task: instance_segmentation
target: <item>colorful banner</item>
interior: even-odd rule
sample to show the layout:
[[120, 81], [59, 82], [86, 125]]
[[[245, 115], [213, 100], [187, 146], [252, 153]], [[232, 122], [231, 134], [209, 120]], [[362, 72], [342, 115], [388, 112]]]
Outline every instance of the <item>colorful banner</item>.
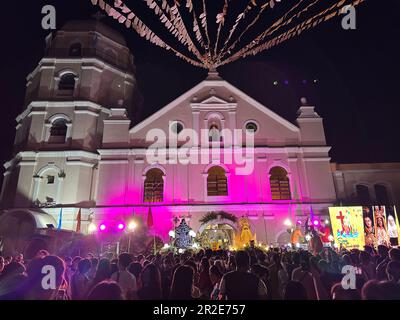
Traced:
[[363, 213], [363, 207], [330, 207], [329, 210], [332, 227], [333, 235], [336, 243], [341, 247], [349, 249], [363, 249], [365, 242], [364, 230]]
[[363, 207], [363, 214], [364, 228], [365, 244], [369, 246], [375, 247], [377, 246], [377, 242], [375, 228], [375, 221], [374, 217], [373, 208], [371, 207]]
[[390, 245], [390, 241], [388, 233], [387, 223], [386, 212], [385, 206], [373, 206], [374, 222], [375, 226], [376, 244], [379, 245], [383, 245], [388, 246]]
[[365, 235], [366, 245], [370, 245], [376, 247], [379, 245], [392, 246], [398, 246], [400, 239], [399, 240], [400, 235], [399, 218], [395, 206], [374, 206], [370, 207], [363, 207], [364, 225], [364, 231]]
[[388, 231], [389, 239], [391, 246], [398, 246], [400, 242], [400, 231], [399, 218], [398, 213], [395, 206], [386, 206], [385, 209], [386, 214]]

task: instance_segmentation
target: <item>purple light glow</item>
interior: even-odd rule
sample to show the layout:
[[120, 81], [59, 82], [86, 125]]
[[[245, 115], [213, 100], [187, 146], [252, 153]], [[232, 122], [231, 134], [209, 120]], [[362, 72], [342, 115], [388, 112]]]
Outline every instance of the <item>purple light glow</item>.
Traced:
[[[126, 178], [122, 176], [115, 177], [111, 175], [106, 179], [110, 182], [99, 190], [99, 200], [104, 208], [99, 209], [97, 216], [99, 220], [94, 221], [98, 227], [98, 230], [104, 233], [113, 230], [120, 233], [127, 229], [129, 222], [132, 218], [132, 211], [135, 215], [135, 218], [143, 221], [147, 221], [148, 207], [143, 201], [142, 196], [142, 184], [129, 184], [128, 189], [122, 181]], [[152, 204], [152, 212], [154, 220], [154, 224], [149, 232], [160, 237], [165, 242], [169, 241], [168, 232], [174, 227], [172, 219], [174, 214], [173, 206], [177, 203], [187, 206], [191, 205], [193, 201], [199, 201], [204, 192], [204, 185], [201, 183], [191, 185], [191, 194], [198, 195], [193, 198], [188, 195], [187, 186], [183, 180], [177, 179], [175, 183], [173, 196], [166, 188], [164, 191], [164, 197], [163, 201]], [[243, 185], [247, 184], [249, 189], [253, 189], [258, 188], [258, 180], [254, 175], [249, 179], [241, 175], [232, 175], [228, 178], [229, 190], [229, 196], [219, 202], [221, 210], [231, 211], [231, 204], [237, 202], [255, 203], [266, 201], [265, 197], [261, 193], [255, 192], [251, 192], [247, 193], [243, 192]], [[276, 215], [282, 222], [287, 216], [287, 212], [291, 212], [291, 205], [287, 203], [281, 203], [277, 204], [269, 204], [268, 209]], [[257, 210], [254, 205], [243, 204], [238, 211], [233, 213], [239, 218], [247, 211]], [[234, 163], [226, 166], [230, 172], [234, 172], [237, 167], [242, 167], [244, 166]], [[192, 165], [191, 172], [204, 170], [203, 165]], [[120, 223], [124, 224], [123, 230], [117, 227]], [[225, 203], [230, 204], [225, 209], [223, 205]], [[101, 224], [105, 225], [104, 230], [100, 229]], [[185, 211], [190, 213], [190, 208], [186, 208]], [[200, 212], [193, 215], [202, 215]], [[300, 197], [299, 202], [304, 200]]]
[[106, 225], [105, 224], [101, 224], [99, 227], [100, 231], [105, 231], [106, 229]]
[[125, 225], [123, 223], [119, 223], [117, 226], [118, 229], [121, 230], [125, 229]]
[[318, 220], [314, 220], [313, 224], [316, 226], [318, 226], [319, 225], [319, 221]]

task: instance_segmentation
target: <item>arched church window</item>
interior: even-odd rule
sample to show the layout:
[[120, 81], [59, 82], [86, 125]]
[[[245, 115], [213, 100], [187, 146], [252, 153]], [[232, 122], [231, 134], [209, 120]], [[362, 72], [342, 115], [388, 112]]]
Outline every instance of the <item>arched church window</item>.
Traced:
[[358, 200], [360, 204], [365, 205], [369, 205], [371, 204], [371, 200], [369, 191], [368, 186], [360, 184], [359, 183], [356, 187], [357, 200]]
[[67, 130], [68, 132], [67, 120], [63, 118], [58, 118], [53, 121], [52, 122], [51, 126], [49, 129], [49, 135], [48, 142], [51, 143], [65, 143], [67, 138]]
[[207, 195], [210, 196], [227, 196], [228, 194], [228, 190], [226, 173], [224, 169], [218, 166], [213, 166], [215, 167], [211, 167], [208, 171], [207, 182]]
[[75, 88], [75, 75], [72, 73], [67, 73], [63, 75], [62, 74], [59, 84], [58, 89], [60, 90], [64, 90], [73, 91]]
[[39, 201], [40, 204], [44, 205], [48, 205], [56, 203], [59, 199], [57, 197], [60, 185], [60, 180], [59, 176], [60, 172], [58, 169], [53, 168], [49, 168], [42, 173], [40, 177], [41, 178], [39, 183], [35, 184], [34, 195], [35, 198], [34, 201]]
[[377, 204], [382, 205], [387, 205], [390, 203], [388, 194], [386, 186], [385, 186], [381, 184], [377, 184], [374, 186]]
[[163, 200], [164, 180], [163, 178], [164, 174], [161, 169], [156, 168], [152, 168], [154, 169], [150, 169], [146, 174], [146, 177], [144, 183], [144, 202], [162, 202]]
[[82, 55], [82, 45], [79, 43], [75, 43], [71, 45], [69, 49], [69, 56], [72, 57], [81, 57]]
[[272, 200], [290, 200], [291, 196], [290, 185], [287, 171], [284, 168], [280, 167], [273, 167], [270, 171], [270, 184]]
[[67, 122], [65, 119], [61, 118], [57, 119], [52, 123], [52, 125], [50, 131], [50, 136], [55, 137], [62, 137], [65, 139], [67, 132]]

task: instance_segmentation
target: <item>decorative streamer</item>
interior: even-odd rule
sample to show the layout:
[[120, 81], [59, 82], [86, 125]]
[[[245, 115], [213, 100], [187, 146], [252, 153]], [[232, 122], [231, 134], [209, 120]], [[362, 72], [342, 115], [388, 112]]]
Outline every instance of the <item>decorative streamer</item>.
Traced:
[[[174, 20], [171, 21], [171, 14], [169, 19], [165, 14], [163, 9], [153, 0], [143, 0], [147, 5], [150, 9], [152, 9], [159, 18], [160, 20], [164, 25], [173, 35], [177, 37], [180, 42], [185, 45], [187, 45], [190, 43], [183, 36], [177, 29], [176, 25]], [[167, 10], [165, 11], [168, 15], [170, 12], [170, 7], [169, 7], [167, 2], [164, 0], [165, 5], [163, 7]]]
[[189, 35], [186, 27], [181, 16], [178, 8], [178, 4], [177, 0], [175, 0], [175, 4], [172, 8], [171, 6], [171, 16], [177, 17], [173, 19], [178, 23], [178, 28], [180, 31], [181, 29], [183, 33], [188, 35], [188, 41], [190, 41], [190, 42], [195, 49], [196, 53], [195, 54], [197, 58], [205, 64], [204, 57], [202, 56], [201, 55], [197, 48], [194, 44]]
[[[214, 20], [217, 26], [216, 35], [212, 37], [215, 42], [212, 46], [209, 30], [209, 23], [207, 11], [206, 0], [199, 0], [197, 9], [201, 11], [200, 15], [196, 14], [195, 0], [143, 0], [168, 32], [172, 34], [184, 48], [186, 52], [181, 52], [176, 48], [169, 45], [156, 34], [125, 4], [125, 0], [91, 0], [92, 4], [99, 7], [111, 17], [128, 28], [132, 28], [139, 36], [160, 47], [173, 52], [176, 56], [197, 67], [212, 69], [251, 55], [267, 50], [287, 40], [299, 35], [304, 31], [312, 28], [339, 15], [340, 11], [347, 4], [357, 6], [366, 0], [328, 0], [335, 3], [327, 6], [314, 15], [308, 14], [317, 4], [321, 3], [325, 5], [328, 1], [324, 0], [298, 0], [296, 4], [291, 6], [279, 19], [273, 20], [269, 26], [260, 33], [251, 41], [245, 43], [232, 53], [243, 41], [245, 34], [260, 25], [260, 20], [263, 15], [271, 10], [282, 1], [274, 0], [249, 0], [244, 10], [238, 14], [233, 24], [227, 33], [226, 39], [221, 39], [222, 31], [225, 26], [228, 10], [231, 0], [224, 0], [222, 11], [217, 14]], [[193, 19], [193, 27], [186, 25], [181, 14], [188, 13]], [[252, 17], [245, 26], [243, 23], [251, 11]], [[182, 8], [186, 8], [188, 12], [183, 12]], [[114, 2], [113, 6], [106, 2]], [[287, 31], [280, 31], [283, 27]]]
[[[222, 59], [224, 57], [225, 53], [225, 50], [228, 52], [228, 53], [236, 47], [237, 43], [241, 41], [241, 39], [248, 30], [255, 24], [256, 24], [259, 19], [264, 11], [270, 6], [269, 1], [263, 5], [262, 7], [261, 5], [261, 9], [257, 15], [250, 24], [248, 24], [246, 28], [244, 30], [239, 36], [236, 40], [236, 41], [231, 44], [227, 50], [226, 48], [224, 49], [226, 50], [222, 49], [219, 56], [219, 59]], [[225, 45], [226, 46], [227, 45], [227, 41]]]
[[[317, 14], [303, 22], [297, 25], [284, 33], [274, 37], [265, 43], [251, 50], [249, 50], [243, 53], [238, 51], [233, 57], [227, 59], [218, 65], [221, 66], [230, 63], [239, 59], [244, 58], [250, 55], [255, 55], [265, 50], [267, 50], [283, 42], [288, 40], [293, 37], [300, 35], [304, 31], [315, 27], [320, 24], [329, 20], [339, 15], [343, 9], [343, 4], [347, 0], [340, 0], [342, 2], [336, 3], [324, 11]], [[355, 0], [350, 4], [355, 7], [366, 0]], [[333, 10], [334, 11], [328, 14], [328, 12]]]
[[[269, 35], [277, 31], [281, 28], [291, 23], [295, 17], [300, 17], [304, 13], [309, 10], [309, 8], [316, 4], [319, 0], [315, 0], [310, 4], [300, 11], [288, 19], [286, 18], [289, 14], [300, 6], [305, 0], [302, 0], [289, 10], [285, 15], [264, 31], [252, 41], [247, 45], [228, 59], [229, 61], [237, 56], [242, 56], [245, 52], [249, 51], [256, 46]], [[345, 1], [347, 0], [340, 0]]]
[[195, 66], [205, 68], [204, 64], [194, 60], [188, 57], [177, 50], [168, 45], [162, 40], [149, 28], [145, 24], [124, 4], [122, 0], [115, 0], [114, 6], [121, 10], [124, 13], [128, 14], [128, 16], [125, 16], [107, 3], [103, 0], [91, 0], [93, 5], [99, 4], [97, 5], [106, 12], [110, 16], [117, 20], [121, 23], [125, 23], [126, 28], [132, 28], [142, 37], [154, 44], [167, 50], [170, 50], [174, 52], [176, 56]]
[[224, 24], [226, 14], [227, 16], [228, 4], [228, 0], [225, 0], [225, 2], [221, 13], [218, 14], [216, 18], [217, 19], [216, 23], [219, 24], [217, 33], [216, 42], [214, 48], [214, 55], [218, 57], [217, 53], [219, 40], [222, 27]]
[[[174, 15], [174, 11], [178, 9], [175, 6], [171, 8], [166, 0], [163, 0], [161, 7], [153, 0], [143, 0], [147, 5], [150, 9], [154, 10], [155, 14], [159, 16], [161, 21], [164, 25], [183, 45], [187, 46], [190, 51], [201, 61], [202, 57], [200, 53], [192, 41], [186, 29], [180, 19]], [[168, 14], [169, 14], [170, 18], [166, 16], [163, 10]], [[121, 0], [117, 1], [122, 2]]]
[[203, 6], [203, 12], [199, 17], [201, 21], [201, 25], [203, 28], [205, 32], [207, 40], [207, 45], [206, 49], [208, 52], [208, 57], [210, 60], [212, 56], [211, 53], [211, 49], [210, 47], [211, 43], [208, 30], [207, 13], [205, 0], [202, 0]]
[[203, 47], [205, 47], [203, 37], [201, 33], [200, 28], [195, 14], [193, 11], [193, 31], [195, 32], [197, 41], [201, 43]]
[[[258, 37], [253, 41], [249, 43], [248, 48], [249, 49], [250, 49], [255, 46], [267, 36], [285, 26], [291, 23], [292, 21], [295, 17], [299, 18], [302, 14], [306, 12], [319, 1], [322, 1], [320, 0], [315, 0], [305, 8], [303, 9], [299, 12], [295, 14], [290, 18], [286, 20], [285, 20], [289, 14], [293, 11], [305, 1], [303, 0], [299, 2], [293, 7], [280, 19], [276, 22], [269, 28], [266, 30]], [[272, 28], [275, 28], [272, 32], [271, 31]]]
[[[256, 7], [254, 0], [249, 0], [248, 4], [246, 6], [245, 10], [238, 15], [235, 21], [235, 23], [232, 27], [229, 32], [229, 34], [225, 42], [224, 41], [224, 46], [221, 50], [221, 52], [220, 56], [222, 56], [222, 53], [226, 51], [226, 47], [231, 39], [235, 31], [239, 25], [242, 19], [243, 20], [245, 18], [246, 14], [254, 8]], [[251, 5], [253, 4], [254, 6]]]

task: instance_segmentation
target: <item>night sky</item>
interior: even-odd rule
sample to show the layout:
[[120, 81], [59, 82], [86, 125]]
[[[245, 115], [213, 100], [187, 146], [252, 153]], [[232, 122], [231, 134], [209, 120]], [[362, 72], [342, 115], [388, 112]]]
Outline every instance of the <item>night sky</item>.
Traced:
[[[357, 8], [357, 30], [342, 30], [339, 18], [334, 19], [255, 57], [244, 59], [218, 69], [223, 78], [288, 120], [294, 122], [301, 97], [306, 96], [323, 118], [328, 144], [333, 147], [331, 153], [334, 162], [389, 162], [400, 161], [400, 127], [399, 120], [400, 98], [399, 94], [400, 54], [400, 0], [368, 0]], [[33, 0], [29, 1], [2, 1], [1, 32], [1, 69], [0, 85], [2, 115], [0, 119], [1, 145], [0, 163], [10, 160], [15, 132], [15, 117], [22, 111], [25, 89], [26, 77], [36, 66], [44, 52], [44, 38], [49, 32], [41, 28], [41, 7], [46, 4], [53, 4], [57, 10], [57, 28], [61, 28], [66, 21], [73, 19], [87, 19], [98, 10], [87, 0], [68, 0], [46, 1]], [[123, 32], [135, 57], [138, 81], [144, 100], [144, 108], [140, 119], [134, 119], [135, 124], [158, 110], [205, 78], [208, 72], [187, 64], [170, 53], [150, 44], [108, 16], [103, 22]], [[275, 87], [273, 81], [279, 81]], [[290, 84], [284, 85], [285, 79]]]

